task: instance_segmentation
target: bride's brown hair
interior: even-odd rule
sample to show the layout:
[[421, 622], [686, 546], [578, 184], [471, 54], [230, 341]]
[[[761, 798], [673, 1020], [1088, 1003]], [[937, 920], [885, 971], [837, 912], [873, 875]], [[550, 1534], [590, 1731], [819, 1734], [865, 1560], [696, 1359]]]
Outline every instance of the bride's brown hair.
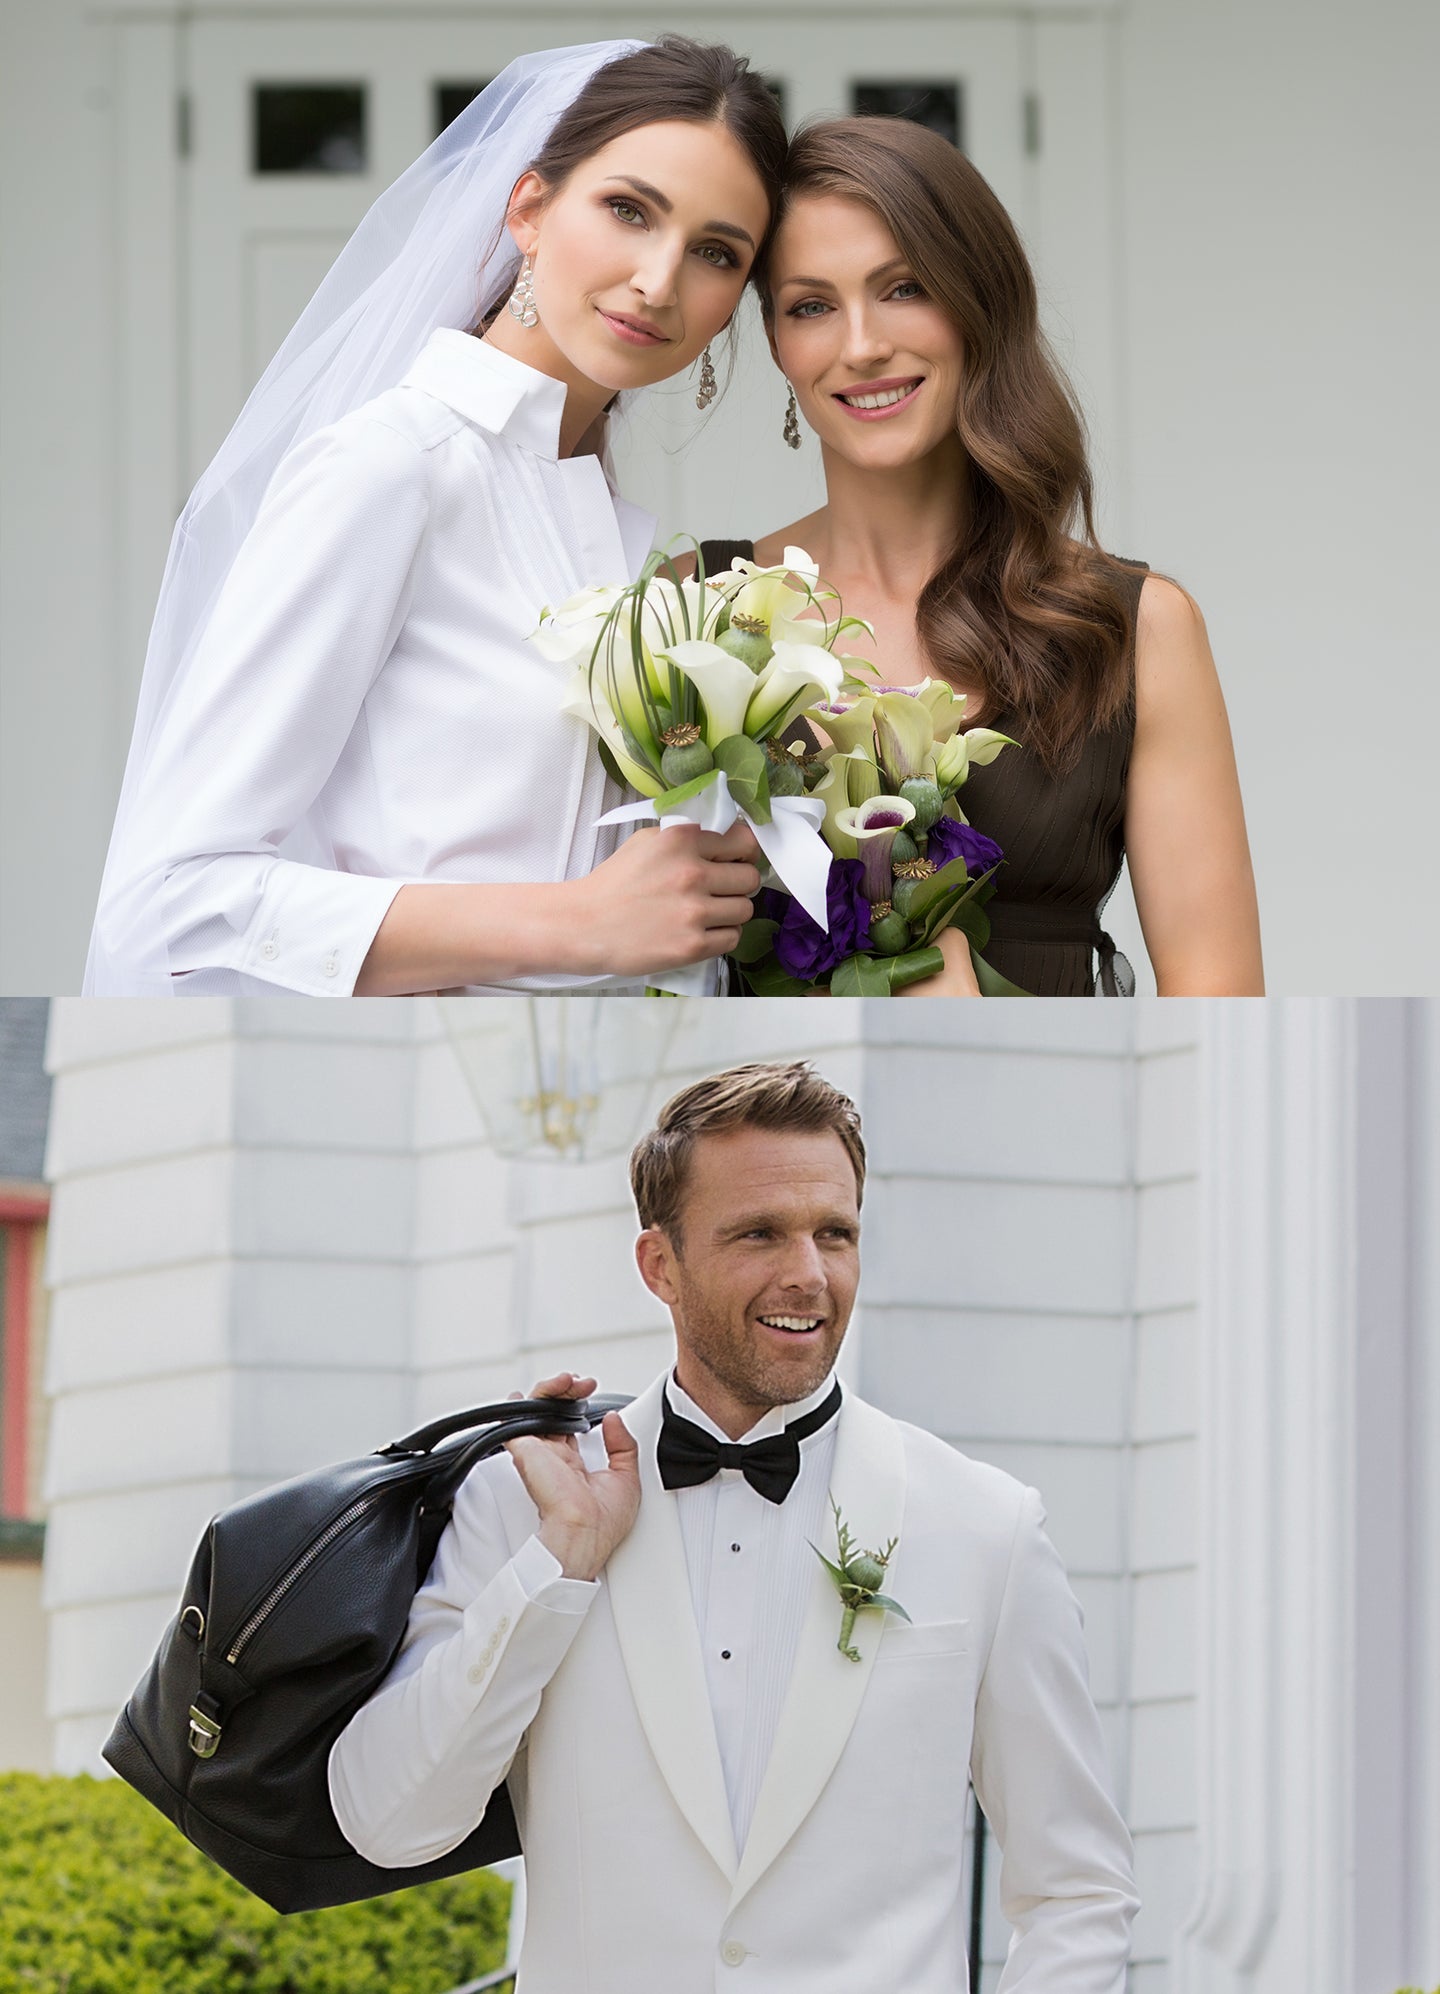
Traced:
[[[916, 627], [938, 673], [981, 694], [985, 718], [999, 712], [1052, 771], [1074, 765], [1085, 737], [1133, 711], [1131, 600], [1122, 565], [1102, 550], [1096, 538], [1083, 418], [1040, 329], [1034, 280], [1022, 244], [1004, 208], [976, 169], [946, 139], [905, 119], [866, 117], [819, 122], [801, 130], [793, 140], [786, 173], [785, 206], [808, 194], [839, 196], [867, 207], [886, 225], [922, 288], [960, 330], [965, 348], [956, 425], [968, 460], [968, 513], [961, 541], [919, 596]], [[759, 289], [767, 326], [773, 325], [773, 299], [764, 280]]]

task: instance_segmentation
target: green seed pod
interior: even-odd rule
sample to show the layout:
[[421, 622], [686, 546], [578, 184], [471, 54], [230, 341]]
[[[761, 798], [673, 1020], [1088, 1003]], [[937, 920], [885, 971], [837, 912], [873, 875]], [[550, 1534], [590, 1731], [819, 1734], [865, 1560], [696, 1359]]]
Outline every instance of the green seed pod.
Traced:
[[797, 796], [804, 793], [805, 785], [803, 773], [800, 764], [791, 756], [785, 755], [776, 759], [769, 759], [767, 763], [767, 776], [771, 795], [780, 797]]
[[872, 952], [879, 955], [893, 955], [902, 952], [910, 941], [910, 929], [908, 921], [893, 908], [878, 920], [871, 920], [869, 948]]
[[898, 794], [915, 806], [915, 815], [910, 828], [913, 833], [926, 832], [938, 820], [943, 808], [943, 799], [937, 785], [928, 778], [916, 777], [903, 782]]
[[719, 648], [746, 664], [751, 670], [757, 673], [773, 657], [773, 646], [768, 636], [761, 631], [742, 628], [732, 624], [715, 640]]
[[924, 881], [918, 878], [902, 878], [895, 879], [892, 891], [892, 905], [893, 911], [909, 920], [914, 899]]
[[711, 769], [714, 765], [711, 751], [702, 740], [686, 745], [665, 747], [661, 759], [661, 774], [671, 788], [678, 787]]
[[891, 862], [893, 867], [919, 858], [919, 848], [914, 839], [906, 828], [902, 827], [895, 834], [891, 849]]
[[847, 1581], [869, 1591], [877, 1591], [885, 1579], [885, 1567], [873, 1556], [861, 1553], [845, 1568]]

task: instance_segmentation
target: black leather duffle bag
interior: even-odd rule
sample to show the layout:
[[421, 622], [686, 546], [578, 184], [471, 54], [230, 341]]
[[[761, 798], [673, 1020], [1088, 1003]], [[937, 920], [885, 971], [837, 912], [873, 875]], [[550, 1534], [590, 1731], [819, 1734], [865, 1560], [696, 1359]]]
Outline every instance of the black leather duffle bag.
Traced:
[[179, 1610], [103, 1750], [108, 1763], [173, 1822], [189, 1840], [277, 1911], [292, 1912], [359, 1900], [493, 1863], [521, 1852], [514, 1814], [503, 1785], [491, 1798], [479, 1826], [450, 1854], [410, 1868], [370, 1864], [345, 1841], [331, 1807], [326, 1770], [333, 1741], [386, 1675], [401, 1645], [412, 1600], [428, 1572], [459, 1487], [475, 1464], [521, 1434], [584, 1433], [628, 1398], [511, 1400], [444, 1416], [374, 1453], [307, 1474], [249, 1497], [213, 1518], [195, 1554]]

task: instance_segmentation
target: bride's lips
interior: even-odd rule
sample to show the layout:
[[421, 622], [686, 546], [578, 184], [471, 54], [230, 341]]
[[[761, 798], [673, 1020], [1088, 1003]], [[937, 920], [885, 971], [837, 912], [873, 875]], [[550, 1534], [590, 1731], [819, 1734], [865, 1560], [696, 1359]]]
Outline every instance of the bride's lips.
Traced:
[[665, 336], [647, 322], [613, 314], [597, 307], [599, 314], [616, 335], [627, 343], [640, 346], [651, 347], [668, 342]]
[[[858, 384], [845, 391], [837, 391], [832, 397], [845, 414], [857, 420], [872, 421], [884, 419], [902, 412], [912, 405], [924, 383], [923, 377], [900, 377]], [[855, 408], [843, 399], [844, 394], [867, 395], [886, 393], [899, 388], [906, 388], [910, 391], [894, 402], [878, 408]]]

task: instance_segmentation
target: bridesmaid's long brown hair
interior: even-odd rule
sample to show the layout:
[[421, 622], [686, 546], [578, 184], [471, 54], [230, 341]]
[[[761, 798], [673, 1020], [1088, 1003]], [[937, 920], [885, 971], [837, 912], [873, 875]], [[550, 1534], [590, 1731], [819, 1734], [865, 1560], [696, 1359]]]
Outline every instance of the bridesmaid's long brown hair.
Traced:
[[[982, 694], [985, 718], [1002, 712], [1016, 733], [1054, 772], [1074, 764], [1086, 735], [1129, 716], [1134, 707], [1129, 648], [1134, 633], [1122, 567], [1097, 542], [1083, 418], [1040, 329], [1035, 284], [1024, 249], [1005, 210], [979, 172], [945, 138], [904, 119], [868, 117], [819, 122], [799, 132], [791, 145], [784, 202], [812, 193], [843, 197], [867, 207], [887, 226], [925, 292], [949, 315], [964, 339], [964, 364], [956, 424], [968, 459], [968, 517], [961, 542], [920, 594], [916, 621], [922, 644], [940, 675]], [[773, 303], [765, 281], [759, 286], [767, 323], [773, 321]]]

